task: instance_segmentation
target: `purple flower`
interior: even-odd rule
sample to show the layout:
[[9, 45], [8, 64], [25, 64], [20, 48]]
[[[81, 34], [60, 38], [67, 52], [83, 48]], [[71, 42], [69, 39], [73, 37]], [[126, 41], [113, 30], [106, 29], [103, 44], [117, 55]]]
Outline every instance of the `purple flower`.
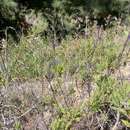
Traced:
[[130, 32], [128, 35], [128, 40], [130, 40]]

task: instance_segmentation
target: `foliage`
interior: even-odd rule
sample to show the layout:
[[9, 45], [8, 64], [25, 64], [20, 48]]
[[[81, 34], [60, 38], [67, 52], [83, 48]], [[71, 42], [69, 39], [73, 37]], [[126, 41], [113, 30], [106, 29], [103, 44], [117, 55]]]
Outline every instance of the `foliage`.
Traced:
[[[118, 18], [125, 19], [127, 14], [129, 14], [129, 1], [125, 0], [124, 1], [120, 0], [102, 0], [104, 1], [96, 0], [85, 0], [79, 1], [69, 0], [57, 0], [51, 1], [53, 0], [45, 1], [41, 1], [43, 0], [37, 1], [36, 0], [30, 1], [26, 1], [22, 0], [16, 1], [12, 0], [10, 1], [6, 0], [2, 0], [0, 3], [1, 18], [0, 22], [1, 20], [0, 26], [4, 26], [5, 28], [10, 26], [14, 28], [17, 32], [21, 31], [21, 25], [20, 25], [23, 20], [22, 20], [28, 13], [30, 9], [34, 12], [33, 14], [34, 16], [41, 11], [43, 16], [39, 16], [47, 22], [48, 27], [45, 32], [45, 30], [38, 30], [43, 33], [44, 36], [47, 36], [52, 39], [56, 39], [58, 43], [59, 42], [68, 35], [77, 33], [81, 33], [81, 34], [85, 33], [85, 27], [87, 26], [86, 15], [92, 23], [95, 19], [97, 21], [99, 25], [103, 25], [106, 26], [106, 18], [111, 15], [116, 17]], [[34, 25], [32, 20], [31, 23], [29, 22], [30, 25]], [[110, 18], [109, 21], [114, 20], [113, 18]], [[24, 22], [28, 23], [25, 18]], [[24, 28], [29, 29], [25, 25]], [[35, 22], [36, 17], [35, 19], [33, 19]], [[13, 25], [17, 25], [16, 27]], [[42, 24], [40, 27], [42, 28]]]
[[0, 13], [1, 17], [8, 19], [15, 19], [15, 14], [18, 10], [17, 11], [17, 6], [18, 2], [17, 4], [14, 0], [1, 0], [0, 3]]
[[[108, 68], [115, 69], [116, 67], [116, 59], [119, 52], [117, 50], [121, 47], [116, 43], [113, 44], [113, 42], [109, 41], [109, 37], [111, 34], [106, 38], [101, 40], [99, 45], [97, 42], [94, 46], [95, 39], [91, 36], [86, 40], [87, 39], [77, 40], [72, 41], [74, 40], [69, 39], [65, 41], [63, 41], [61, 45], [55, 48], [55, 51], [50, 43], [48, 46], [48, 41], [46, 40], [42, 40], [42, 38], [31, 33], [30, 37], [22, 37], [21, 42], [20, 40], [20, 45], [14, 47], [14, 45], [10, 45], [8, 50], [9, 72], [13, 75], [10, 77], [17, 77], [21, 78], [28, 77], [32, 78], [36, 76], [42, 76], [40, 75], [51, 73], [55, 75], [56, 77], [68, 73], [68, 74], [78, 76], [83, 78], [91, 74], [93, 80], [94, 79], [104, 71]], [[19, 70], [16, 69], [19, 68]], [[91, 67], [93, 68], [88, 68]]]
[[[28, 105], [27, 101], [30, 102], [31, 97], [37, 105], [38, 102], [38, 111], [43, 112], [45, 105], [49, 105], [56, 111], [55, 116], [50, 124], [49, 124], [52, 130], [56, 130], [60, 129], [67, 130], [72, 127], [75, 122], [79, 122], [83, 118], [87, 116], [84, 110], [88, 113], [103, 113], [106, 117], [105, 119], [109, 118], [109, 115], [105, 114], [108, 112], [108, 108], [112, 111], [117, 112], [119, 108], [125, 110], [124, 105], [122, 105], [125, 101], [129, 105], [128, 101], [126, 101], [126, 95], [128, 95], [130, 91], [128, 84], [122, 84], [112, 75], [118, 68], [119, 60], [122, 62], [128, 57], [124, 57], [125, 59], [119, 59], [119, 56], [122, 51], [124, 47], [120, 40], [115, 39], [116, 37], [123, 36], [126, 38], [126, 29], [122, 30], [118, 30], [118, 34], [115, 27], [106, 31], [101, 30], [102, 32], [101, 38], [97, 30], [97, 28], [93, 28], [87, 38], [80, 38], [74, 39], [70, 37], [62, 41], [60, 45], [55, 46], [55, 48], [50, 44], [48, 39], [44, 39], [37, 34], [37, 28], [32, 28], [32, 30], [30, 29], [28, 36], [23, 35], [20, 40], [20, 44], [14, 44], [14, 42], [8, 44], [6, 52], [3, 56], [7, 56], [7, 69], [3, 72], [1, 72], [1, 75], [8, 74], [9, 79], [2, 77], [1, 84], [7, 80], [11, 81], [20, 80], [27, 79], [25, 80], [34, 79], [41, 79], [46, 78], [48, 82], [43, 85], [45, 92], [49, 90], [49, 92], [43, 99], [43, 92], [41, 96], [34, 96], [35, 91], [40, 88], [37, 83], [35, 86], [35, 90], [31, 95], [28, 91], [26, 95], [16, 98], [18, 94], [14, 94], [13, 88], [11, 92], [14, 96], [12, 100], [17, 100], [13, 102], [17, 107], [16, 103], [20, 100], [24, 105], [22, 109], [25, 110]], [[15, 122], [13, 128], [20, 129], [24, 125], [19, 122]], [[78, 105], [77, 92], [77, 88], [79, 89], [80, 96]], [[77, 104], [73, 104], [70, 100], [74, 101], [74, 98]], [[126, 113], [120, 112], [122, 116], [126, 116]], [[82, 98], [82, 97], [85, 94], [90, 96]], [[49, 83], [50, 89], [45, 85]], [[67, 86], [63, 85], [67, 82], [68, 84]], [[75, 83], [77, 79], [77, 87]], [[74, 105], [78, 106], [76, 109]], [[3, 53], [5, 50], [2, 50]], [[95, 84], [94, 86], [91, 84]], [[28, 87], [27, 85], [24, 87]], [[25, 105], [27, 102], [27, 106]], [[36, 100], [33, 99], [36, 98]]]
[[[113, 22], [113, 27], [106, 30], [100, 28], [95, 24], [90, 27], [88, 21], [91, 22], [96, 19], [100, 26], [110, 14], [118, 18], [124, 19], [129, 12], [129, 1], [125, 0], [124, 1], [118, 0], [76, 0], [78, 1], [70, 0], [51, 0], [47, 1], [39, 0], [40, 1], [34, 0], [31, 1], [23, 0], [16, 1], [12, 0], [2, 0], [0, 3], [0, 15], [2, 19], [0, 19], [0, 28], [6, 30], [5, 33], [7, 37], [4, 42], [8, 45], [0, 50], [1, 57], [0, 58], [0, 63], [1, 69], [4, 65], [4, 70], [0, 69], [0, 86], [10, 83], [17, 80], [30, 80], [39, 79], [40, 81], [30, 84], [11, 86], [0, 89], [0, 97], [2, 98], [0, 109], [2, 109], [2, 119], [0, 119], [0, 127], [6, 126], [6, 119], [3, 125], [3, 120], [5, 117], [11, 119], [11, 124], [14, 129], [24, 129], [24, 119], [29, 121], [28, 118], [32, 120], [38, 116], [44, 115], [42, 119], [50, 114], [51, 116], [46, 128], [50, 128], [53, 130], [69, 130], [75, 123], [80, 122], [84, 117], [87, 124], [94, 124], [94, 126], [106, 129], [106, 123], [108, 128], [112, 127], [116, 121], [118, 121], [119, 125], [124, 125], [125, 127], [129, 127], [129, 110], [130, 102], [129, 98], [130, 88], [128, 83], [119, 81], [117, 78], [116, 72], [120, 69], [120, 65], [125, 64], [129, 54], [129, 35], [126, 41], [129, 29], [125, 26], [118, 24]], [[10, 38], [7, 29], [11, 27], [20, 37], [17, 43], [11, 36]], [[116, 118], [116, 113], [121, 114], [119, 121]], [[4, 111], [5, 106], [9, 108], [9, 112]], [[14, 117], [13, 124], [12, 122], [13, 116]], [[33, 108], [32, 105], [36, 106], [36, 110], [34, 106]], [[87, 29], [87, 36], [85, 33]], [[3, 96], [2, 94], [7, 94]]]
[[125, 102], [126, 98], [126, 95], [129, 95], [130, 89], [129, 90], [129, 86], [128, 84], [124, 84], [123, 86], [114, 79], [110, 77], [104, 76], [105, 77], [100, 77], [99, 81], [98, 79], [97, 82], [97, 86], [98, 86], [93, 96], [90, 104], [91, 108], [95, 111], [99, 111], [102, 110], [102, 106], [104, 109], [104, 105], [110, 105], [111, 108], [113, 106], [117, 108], [122, 108], [123, 102]]
[[51, 129], [54, 130], [62, 130], [60, 129], [65, 130], [71, 129], [70, 128], [73, 122], [78, 121], [80, 120], [82, 113], [79, 108], [79, 111], [78, 108], [73, 108], [67, 109], [61, 108], [59, 114], [60, 112], [59, 116], [60, 115], [59, 117], [55, 119], [51, 125]]

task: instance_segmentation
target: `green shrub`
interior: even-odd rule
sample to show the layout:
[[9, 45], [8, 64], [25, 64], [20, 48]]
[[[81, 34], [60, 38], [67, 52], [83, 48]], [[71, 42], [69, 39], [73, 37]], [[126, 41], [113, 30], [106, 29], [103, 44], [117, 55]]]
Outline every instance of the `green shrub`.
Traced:
[[60, 117], [58, 117], [52, 122], [51, 127], [52, 130], [62, 130], [60, 129], [64, 130], [68, 130], [74, 122], [79, 121], [81, 117], [82, 113], [82, 110], [81, 110], [77, 108], [72, 108], [68, 109], [60, 108], [59, 114], [60, 112], [59, 116]]

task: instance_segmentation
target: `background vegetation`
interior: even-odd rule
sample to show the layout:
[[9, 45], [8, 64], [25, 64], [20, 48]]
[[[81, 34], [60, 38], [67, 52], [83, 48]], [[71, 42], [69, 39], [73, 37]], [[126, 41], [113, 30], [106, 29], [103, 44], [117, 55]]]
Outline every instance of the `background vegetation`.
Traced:
[[129, 31], [130, 27], [130, 19], [129, 15], [130, 11], [130, 4], [129, 0], [67, 0], [1, 0], [0, 3], [0, 129], [3, 130], [81, 130], [126, 130], [130, 129], [130, 97], [130, 88], [129, 79], [130, 75], [129, 71], [130, 45], [129, 47], [130, 37]]
[[39, 12], [41, 13], [42, 17], [46, 23], [46, 28], [41, 29], [39, 33], [43, 34], [43, 35], [55, 40], [59, 41], [64, 38], [68, 35], [82, 34], [86, 34], [85, 31], [86, 26], [91, 25], [96, 21], [98, 25], [103, 25], [104, 29], [108, 26], [112, 26], [112, 21], [114, 21], [114, 16], [117, 18], [121, 18], [121, 20], [124, 20], [129, 14], [129, 4], [130, 6], [129, 0], [101, 0], [103, 1], [97, 0], [84, 0], [80, 1], [68, 0], [51, 0], [47, 1], [39, 0], [40, 1], [32, 0], [33, 1], [27, 0], [28, 1], [20, 0], [2, 0], [0, 3], [0, 18], [1, 16], [0, 23], [0, 29], [3, 30], [9, 26], [13, 27], [16, 31], [15, 33], [12, 29], [9, 29], [9, 32], [14, 33], [18, 34], [16, 35], [21, 35], [22, 32], [27, 33], [27, 31], [30, 27], [36, 23], [37, 23], [37, 18], [36, 18]]

